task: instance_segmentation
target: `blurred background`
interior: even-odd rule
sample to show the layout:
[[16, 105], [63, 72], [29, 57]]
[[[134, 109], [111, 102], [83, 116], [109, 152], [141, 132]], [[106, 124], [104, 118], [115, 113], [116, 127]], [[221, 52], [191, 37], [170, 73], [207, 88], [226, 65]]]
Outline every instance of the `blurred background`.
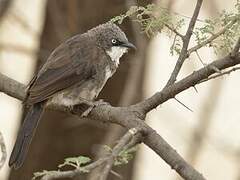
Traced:
[[[198, 93], [193, 89], [189, 89], [176, 97], [193, 110], [193, 112], [189, 111], [174, 100], [170, 100], [147, 115], [147, 123], [152, 127], [188, 161], [208, 179], [229, 180], [240, 180], [240, 113], [239, 109], [240, 95], [240, 72], [235, 72], [231, 74], [197, 86]], [[164, 0], [160, 1], [142, 0], [80, 0], [0, 0], [0, 72], [20, 82], [27, 84], [41, 64], [45, 61], [53, 49], [61, 42], [78, 33], [82, 33], [91, 28], [107, 21], [111, 18], [124, 12], [132, 5], [144, 5], [154, 2], [168, 8], [172, 11], [190, 17], [195, 5], [195, 1], [189, 0]], [[30, 180], [35, 171], [50, 170], [56, 170], [58, 164], [62, 163], [64, 158], [82, 155], [89, 156], [94, 159], [101, 156], [102, 152], [98, 145], [105, 144], [112, 146], [126, 130], [116, 125], [108, 125], [95, 122], [87, 122], [66, 114], [48, 110], [42, 118], [23, 167], [16, 171], [9, 169], [6, 162], [0, 173], [0, 180]], [[125, 106], [139, 101], [162, 89], [170, 75], [176, 61], [177, 56], [170, 56], [169, 49], [172, 42], [163, 34], [159, 34], [154, 38], [149, 39], [141, 32], [138, 25], [131, 21], [127, 20], [121, 26], [131, 41], [136, 44], [138, 50], [125, 55], [117, 72], [108, 82], [100, 96], [101, 98], [115, 106]], [[153, 179], [176, 180], [180, 178], [163, 160], [147, 147], [142, 144], [139, 147], [135, 157], [129, 164], [114, 169], [125, 180], [146, 180]], [[3, 135], [7, 150], [7, 162], [18, 130], [25, 113], [21, 102], [0, 92], [0, 131]], [[233, 10], [235, 0], [205, 1], [198, 19], [216, 17], [221, 10]], [[203, 66], [195, 56], [191, 55], [184, 66], [178, 79]], [[199, 51], [202, 60], [207, 64], [217, 58], [211, 49], [204, 48]], [[83, 176], [79, 179], [95, 180], [102, 169], [97, 169], [90, 174]], [[114, 175], [110, 175], [109, 180], [120, 179]]]

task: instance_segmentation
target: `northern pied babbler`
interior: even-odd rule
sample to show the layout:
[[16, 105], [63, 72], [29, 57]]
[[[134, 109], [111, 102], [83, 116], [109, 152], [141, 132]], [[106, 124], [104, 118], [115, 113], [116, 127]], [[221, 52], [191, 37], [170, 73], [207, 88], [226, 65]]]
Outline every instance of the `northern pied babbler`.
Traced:
[[39, 120], [46, 104], [51, 104], [51, 103], [68, 106], [72, 106], [80, 103], [84, 100], [94, 100], [98, 95], [107, 81], [115, 72], [119, 65], [119, 58], [130, 48], [135, 48], [135, 46], [129, 42], [124, 32], [115, 24], [109, 22], [98, 26], [86, 32], [86, 33], [77, 35], [60, 44], [51, 54], [43, 66], [29, 84], [26, 98], [24, 102], [26, 105], [30, 107], [18, 134], [9, 162], [9, 166], [13, 166], [15, 169], [21, 167], [27, 154], [30, 143], [33, 136]]

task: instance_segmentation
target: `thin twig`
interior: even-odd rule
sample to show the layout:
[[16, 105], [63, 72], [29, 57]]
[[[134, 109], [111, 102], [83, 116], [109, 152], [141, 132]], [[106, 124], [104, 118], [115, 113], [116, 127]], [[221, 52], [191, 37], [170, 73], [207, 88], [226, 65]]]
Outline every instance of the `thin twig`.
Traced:
[[198, 58], [202, 65], [205, 66], [206, 65], [201, 58], [198, 52], [199, 51], [195, 51]]
[[210, 43], [214, 41], [212, 40], [214, 40], [223, 34], [230, 28], [238, 21], [238, 18], [234, 18], [230, 23], [216, 33], [212, 34], [212, 36], [207, 39], [199, 44], [193, 47], [188, 50], [187, 54], [191, 54], [192, 52], [196, 52], [196, 51], [204, 46], [205, 46]]
[[134, 128], [130, 129], [129, 129], [127, 133], [124, 135], [113, 149], [110, 155], [106, 155], [106, 157], [101, 158], [98, 160], [90, 164], [83, 167], [72, 170], [64, 171], [52, 171], [43, 176], [42, 176], [41, 180], [48, 180], [60, 178], [72, 178], [90, 171], [100, 166], [105, 163], [106, 163], [106, 165], [103, 172], [101, 173], [100, 180], [106, 180], [106, 179], [108, 175], [111, 171], [111, 169], [115, 160], [115, 159], [124, 148], [127, 143], [140, 131], [140, 129]]
[[[183, 44], [179, 57], [168, 81], [164, 88], [164, 89], [172, 84], [176, 81], [176, 79], [185, 60], [188, 56], [187, 51], [188, 47], [193, 31], [195, 25], [197, 20], [198, 15], [200, 11], [201, 5], [202, 7], [202, 1], [204, 0], [198, 0], [192, 17], [191, 19], [186, 33], [185, 36], [179, 36], [182, 38], [183, 42]], [[180, 101], [176, 99], [178, 103], [179, 103], [188, 109], [190, 109], [186, 106]]]
[[191, 112], [193, 112], [193, 110], [186, 105], [178, 99], [175, 97], [174, 98], [175, 100], [184, 107]]
[[203, 0], [198, 0], [192, 17], [190, 22], [186, 33], [183, 39], [183, 44], [179, 57], [172, 73], [165, 87], [167, 87], [169, 86], [175, 82], [177, 77], [184, 62], [187, 57], [188, 57], [187, 50], [190, 40], [191, 37], [193, 32], [194, 27], [196, 23], [197, 18], [200, 11], [200, 9], [202, 5]]
[[230, 74], [232, 72], [240, 69], [240, 67], [235, 67], [231, 69], [217, 74], [215, 75], [213, 75], [205, 79], [200, 81], [198, 84], [211, 80], [222, 76], [225, 75]]
[[[147, 99], [141, 102], [136, 104], [135, 106], [139, 107], [144, 112], [148, 112], [169, 99], [173, 98], [177, 93], [181, 92], [190, 87], [194, 86], [204, 79], [208, 78], [211, 75], [215, 74], [216, 72], [217, 71], [212, 68], [215, 67], [220, 70], [226, 69], [227, 68], [232, 67], [240, 63], [240, 53], [237, 53], [236, 56], [232, 57], [232, 55], [229, 55], [225, 57], [215, 61], [196, 71], [179, 81], [174, 83], [174, 84], [169, 86], [165, 88], [160, 92], [155, 93], [154, 95]], [[167, 93], [168, 97], [166, 95]]]
[[106, 180], [108, 176], [108, 175], [110, 172], [114, 163], [115, 159], [124, 148], [129, 142], [132, 138], [136, 134], [140, 131], [139, 130], [135, 128], [131, 128], [133, 129], [129, 129], [127, 133], [120, 139], [118, 143], [113, 149], [110, 156], [109, 155], [109, 159], [108, 159], [104, 168], [100, 176], [99, 180]]
[[184, 35], [183, 35], [177, 31], [177, 30], [166, 23], [163, 22], [164, 24], [169, 30], [173, 32], [183, 40], [184, 39]]
[[[220, 77], [224, 75], [229, 74], [232, 72], [240, 69], [240, 67], [235, 67], [231, 69], [223, 72], [222, 72], [218, 69], [216, 72], [219, 74], [213, 75], [205, 79], [201, 80], [198, 84], [208, 81], [212, 79], [214, 79]], [[239, 38], [232, 51], [230, 54], [231, 56], [235, 56], [238, 52], [240, 47], [240, 38]]]
[[62, 171], [55, 171], [50, 173], [43, 176], [42, 176], [41, 180], [49, 180], [59, 178], [72, 178], [81, 174], [83, 174], [101, 165], [109, 159], [105, 157], [106, 158], [102, 158], [88, 165], [84, 166], [84, 172], [82, 169], [78, 168], [74, 170]]

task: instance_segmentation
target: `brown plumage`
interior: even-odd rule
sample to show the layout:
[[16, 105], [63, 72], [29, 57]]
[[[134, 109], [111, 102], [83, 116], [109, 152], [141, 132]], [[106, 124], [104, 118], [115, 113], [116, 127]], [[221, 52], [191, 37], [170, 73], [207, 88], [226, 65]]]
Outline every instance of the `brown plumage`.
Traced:
[[28, 148], [46, 103], [65, 104], [63, 105], [72, 106], [81, 102], [82, 99], [93, 100], [97, 97], [107, 80], [109, 78], [114, 74], [118, 66], [119, 58], [126, 52], [127, 48], [135, 47], [130, 43], [129, 43], [125, 35], [118, 26], [111, 23], [106, 23], [96, 27], [83, 34], [77, 35], [71, 38], [56, 48], [34, 78], [30, 82], [25, 101], [26, 104], [31, 106], [29, 111], [20, 130], [9, 161], [9, 165], [15, 168], [19, 168], [22, 164], [26, 156]]

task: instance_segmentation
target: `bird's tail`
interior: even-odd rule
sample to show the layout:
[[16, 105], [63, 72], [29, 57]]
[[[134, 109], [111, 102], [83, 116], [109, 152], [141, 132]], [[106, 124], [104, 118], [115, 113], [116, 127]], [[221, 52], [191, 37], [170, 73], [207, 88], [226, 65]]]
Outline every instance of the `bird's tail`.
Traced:
[[27, 154], [29, 145], [33, 136], [39, 120], [44, 109], [43, 107], [43, 103], [37, 103], [32, 106], [26, 116], [19, 132], [12, 152], [10, 157], [9, 164], [10, 168], [12, 166], [16, 169], [20, 167], [23, 163]]

